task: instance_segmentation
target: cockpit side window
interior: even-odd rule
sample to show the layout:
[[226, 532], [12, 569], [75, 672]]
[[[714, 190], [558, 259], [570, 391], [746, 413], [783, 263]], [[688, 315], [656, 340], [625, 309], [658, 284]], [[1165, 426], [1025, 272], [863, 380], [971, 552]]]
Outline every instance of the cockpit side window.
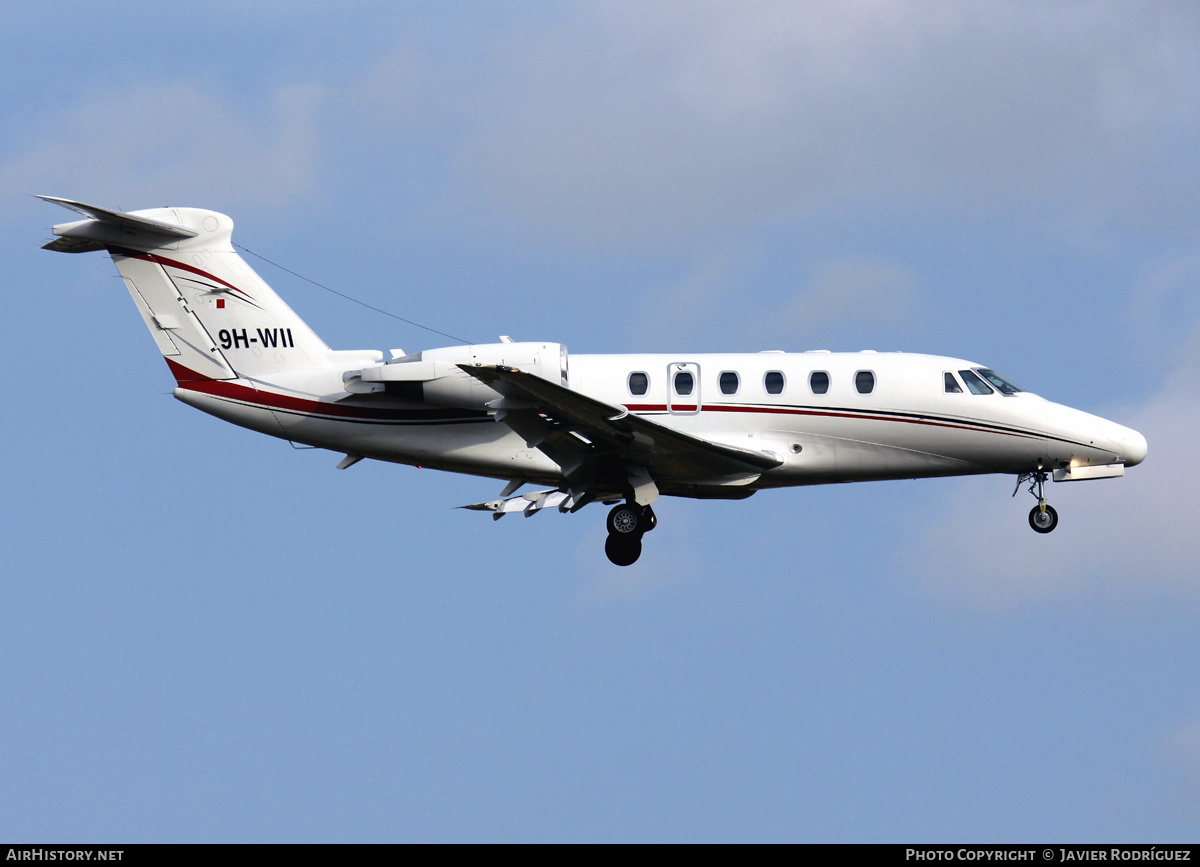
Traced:
[[970, 370], [960, 370], [959, 375], [972, 394], [983, 395], [994, 393], [992, 388], [985, 383], [976, 373]]
[[628, 387], [631, 394], [637, 396], [642, 396], [647, 393], [649, 381], [647, 373], [642, 372], [634, 372], [629, 375], [628, 380]]
[[1009, 395], [1024, 391], [1025, 390], [990, 369], [982, 368], [974, 368], [975, 372], [989, 382], [999, 391], [1005, 395]]
[[952, 372], [948, 371], [944, 373], [944, 385], [945, 393], [950, 394], [962, 394], [963, 390]]

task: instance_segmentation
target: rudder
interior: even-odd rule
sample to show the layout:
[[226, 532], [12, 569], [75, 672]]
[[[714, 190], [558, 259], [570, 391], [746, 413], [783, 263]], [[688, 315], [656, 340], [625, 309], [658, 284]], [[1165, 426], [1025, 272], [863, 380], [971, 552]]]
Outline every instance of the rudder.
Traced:
[[328, 364], [331, 350], [252, 269], [234, 249], [231, 240], [233, 221], [228, 216], [203, 209], [169, 208], [121, 213], [58, 198], [40, 197], [85, 214], [89, 219], [53, 227], [58, 239], [44, 248], [64, 252], [84, 252], [103, 249], [110, 253], [150, 331], [177, 380], [252, 378]]

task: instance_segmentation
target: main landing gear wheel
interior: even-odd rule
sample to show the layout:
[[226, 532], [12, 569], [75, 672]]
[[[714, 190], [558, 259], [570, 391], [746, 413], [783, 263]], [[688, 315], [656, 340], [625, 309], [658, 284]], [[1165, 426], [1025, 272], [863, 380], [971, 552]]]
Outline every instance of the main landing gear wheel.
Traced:
[[629, 566], [640, 557], [642, 536], [656, 527], [657, 519], [652, 509], [648, 506], [643, 507], [632, 504], [617, 505], [610, 511], [606, 522], [609, 535], [605, 544], [605, 553], [613, 564], [620, 566]]
[[614, 564], [622, 567], [632, 565], [641, 556], [642, 544], [640, 535], [634, 534], [625, 536], [609, 535], [606, 540], [605, 552], [609, 560]]
[[656, 527], [657, 519], [651, 507], [624, 504], [614, 507], [610, 512], [607, 519], [607, 528], [610, 535], [625, 536], [632, 534], [642, 535]]
[[618, 505], [611, 510], [607, 518], [607, 528], [610, 536], [624, 537], [641, 534], [642, 509], [636, 506], [626, 505]]
[[1038, 505], [1033, 507], [1029, 514], [1029, 524], [1036, 532], [1044, 534], [1049, 533], [1055, 529], [1058, 523], [1058, 515], [1055, 509], [1047, 504], [1046, 506]]

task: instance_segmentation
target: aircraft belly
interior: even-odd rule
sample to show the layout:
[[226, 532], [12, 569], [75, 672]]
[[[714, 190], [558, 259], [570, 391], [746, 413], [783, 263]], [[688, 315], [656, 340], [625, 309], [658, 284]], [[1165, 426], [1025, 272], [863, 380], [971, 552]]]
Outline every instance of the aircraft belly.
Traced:
[[212, 396], [187, 388], [179, 387], [174, 390], [173, 395], [182, 402], [225, 421], [272, 436], [286, 438], [284, 431], [274, 413], [265, 407], [250, 405]]
[[894, 445], [805, 433], [788, 435], [788, 449], [783, 466], [763, 474], [757, 487], [773, 487], [859, 481], [973, 474], [987, 471], [979, 466], [957, 459]]
[[536, 449], [529, 449], [519, 437], [507, 428], [488, 419], [467, 420], [444, 424], [432, 423], [376, 422], [323, 418], [312, 415], [284, 412], [179, 388], [174, 396], [191, 406], [235, 424], [295, 442], [374, 459], [499, 478], [525, 478], [537, 483], [558, 484], [560, 474], [558, 466]]
[[952, 474], [969, 474], [985, 472], [1022, 472], [1035, 466], [1045, 447], [1044, 439], [1032, 430], [1010, 426], [1001, 423], [943, 416], [914, 416], [902, 421], [857, 422], [841, 432], [844, 439], [871, 442], [926, 455], [931, 461], [931, 471], [936, 463], [948, 467], [956, 465], [960, 468]]
[[764, 473], [755, 488], [851, 481], [962, 475], [992, 472], [1020, 472], [1035, 466], [1046, 445], [1040, 436], [1010, 431], [990, 430], [977, 424], [944, 419], [906, 418], [836, 418], [800, 415], [768, 430], [715, 431], [693, 430], [716, 441], [773, 452], [785, 460], [783, 466]]

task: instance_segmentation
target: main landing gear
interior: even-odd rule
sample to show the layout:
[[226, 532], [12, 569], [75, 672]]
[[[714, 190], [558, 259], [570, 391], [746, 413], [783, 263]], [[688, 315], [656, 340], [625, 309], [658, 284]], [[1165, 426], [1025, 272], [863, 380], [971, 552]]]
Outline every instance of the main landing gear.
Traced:
[[620, 566], [629, 566], [640, 557], [642, 546], [641, 542], [642, 536], [656, 526], [657, 520], [650, 506], [641, 506], [634, 504], [624, 504], [613, 507], [607, 518], [608, 537], [605, 544], [605, 553], [613, 564]]
[[1029, 491], [1038, 501], [1029, 514], [1028, 520], [1032, 529], [1041, 534], [1051, 533], [1058, 525], [1058, 512], [1046, 502], [1044, 495], [1044, 486], [1049, 474], [1041, 470], [1019, 475], [1014, 495], [1025, 481], [1030, 481]]

